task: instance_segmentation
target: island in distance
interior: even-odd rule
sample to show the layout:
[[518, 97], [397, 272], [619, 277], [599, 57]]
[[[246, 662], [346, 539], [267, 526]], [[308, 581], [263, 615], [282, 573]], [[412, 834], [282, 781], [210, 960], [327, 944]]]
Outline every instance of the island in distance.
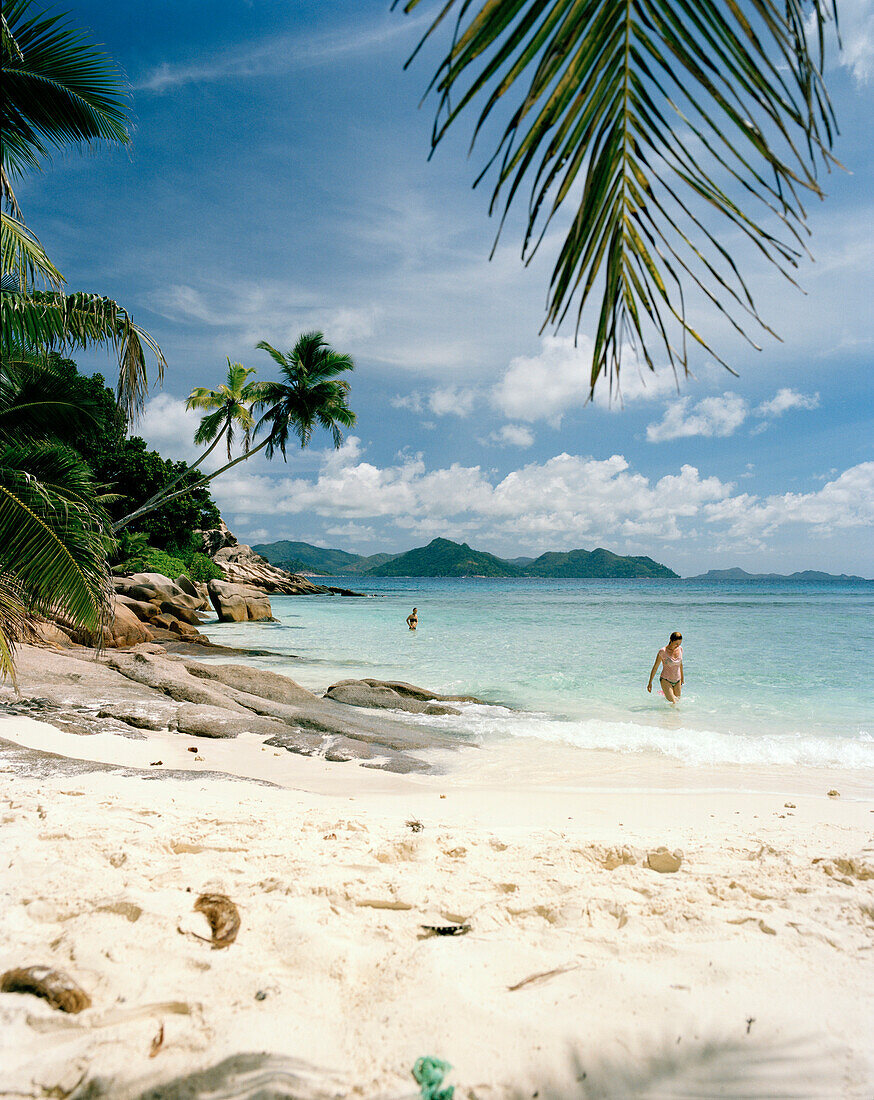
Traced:
[[678, 578], [678, 574], [648, 557], [621, 556], [602, 548], [589, 551], [578, 549], [565, 552], [548, 552], [535, 559], [524, 557], [506, 560], [486, 552], [473, 549], [467, 544], [436, 537], [427, 545], [397, 555], [381, 554], [361, 556], [339, 550], [327, 549], [300, 542], [283, 541], [253, 546], [254, 550], [274, 565], [292, 572], [309, 572], [321, 575], [352, 574], [380, 577], [498, 577], [617, 578]]
[[726, 569], [713, 569], [703, 574], [687, 578], [688, 581], [703, 582], [719, 582], [736, 580], [745, 581], [783, 581], [821, 583], [874, 583], [874, 581], [860, 576], [843, 574], [837, 575], [815, 570], [796, 571], [791, 574], [768, 573], [752, 574], [738, 567]]

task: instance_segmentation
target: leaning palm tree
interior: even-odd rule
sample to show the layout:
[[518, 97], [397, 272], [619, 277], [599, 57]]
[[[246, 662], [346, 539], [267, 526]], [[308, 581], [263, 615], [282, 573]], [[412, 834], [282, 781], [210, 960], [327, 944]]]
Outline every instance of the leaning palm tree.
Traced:
[[[430, 85], [438, 97], [431, 152], [475, 98], [482, 104], [473, 139], [498, 130], [497, 147], [473, 186], [495, 168], [490, 213], [499, 211], [501, 228], [523, 183], [530, 184], [522, 256], [529, 263], [561, 208], [571, 216], [551, 277], [545, 324], [560, 325], [569, 312], [579, 328], [590, 300], [596, 308], [590, 388], [605, 374], [611, 387], [618, 381], [623, 348], [631, 343], [650, 369], [656, 368], [648, 341], [658, 341], [673, 368], [688, 371], [690, 342], [719, 358], [691, 322], [689, 296], [715, 308], [755, 347], [750, 331], [771, 331], [758, 309], [726, 241], [751, 247], [790, 279], [805, 249], [806, 220], [802, 196], [823, 197], [816, 177], [819, 163], [829, 164], [835, 123], [823, 81], [824, 26], [835, 13], [834, 0], [694, 0], [444, 0], [422, 43], [455, 14], [451, 41]], [[509, 118], [502, 131], [496, 116], [508, 102]], [[418, 6], [420, 0], [405, 0], [405, 13]]]
[[10, 0], [4, 6], [0, 36], [0, 54], [4, 91], [0, 109], [0, 125], [3, 133], [0, 196], [2, 200], [2, 260], [3, 288], [0, 345], [3, 355], [52, 348], [86, 348], [96, 344], [111, 343], [119, 359], [118, 396], [127, 416], [135, 416], [142, 408], [147, 389], [146, 347], [156, 356], [159, 380], [166, 362], [153, 337], [137, 326], [124, 308], [108, 298], [88, 293], [63, 293], [64, 279], [24, 221], [12, 183], [27, 172], [44, 168], [55, 150], [102, 140], [118, 144], [128, 144], [127, 107], [122, 76], [109, 60], [80, 33], [67, 25], [61, 16], [33, 10], [31, 0]]
[[268, 352], [280, 368], [280, 381], [259, 383], [256, 406], [264, 412], [255, 427], [255, 434], [266, 429], [267, 435], [257, 446], [250, 448], [215, 471], [187, 486], [160, 497], [123, 520], [117, 527], [139, 518], [194, 489], [207, 485], [218, 476], [265, 449], [269, 460], [279, 448], [285, 460], [288, 442], [291, 436], [296, 436], [302, 448], [308, 446], [316, 426], [331, 432], [335, 448], [341, 446], [343, 439], [342, 428], [352, 428], [357, 416], [348, 406], [349, 383], [338, 376], [355, 368], [351, 357], [333, 351], [319, 331], [300, 335], [292, 350], [282, 353], [264, 340], [256, 346]]
[[200, 446], [210, 444], [200, 457], [190, 466], [184, 467], [181, 473], [140, 507], [114, 524], [112, 529], [117, 532], [132, 522], [161, 506], [172, 496], [177, 485], [193, 471], [199, 468], [221, 441], [225, 439], [228, 460], [232, 460], [232, 451], [235, 440], [235, 428], [242, 430], [244, 455], [248, 454], [255, 421], [252, 408], [260, 396], [261, 388], [257, 382], [247, 382], [249, 376], [256, 373], [255, 368], [245, 368], [241, 363], [234, 363], [228, 358], [227, 381], [216, 390], [200, 387], [194, 389], [187, 399], [186, 409], [210, 410], [202, 419], [194, 437], [194, 442]]

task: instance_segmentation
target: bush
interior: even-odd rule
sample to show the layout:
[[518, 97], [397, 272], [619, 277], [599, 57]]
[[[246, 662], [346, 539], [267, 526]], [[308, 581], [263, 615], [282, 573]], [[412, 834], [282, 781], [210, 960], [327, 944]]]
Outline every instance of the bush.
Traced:
[[164, 551], [149, 547], [148, 553], [144, 555], [144, 565], [141, 571], [159, 573], [173, 580], [183, 574], [188, 575], [185, 563], [179, 558]]
[[219, 567], [206, 555], [200, 552], [193, 552], [188, 559], [186, 565], [188, 575], [194, 583], [206, 583], [212, 579], [222, 579], [224, 575]]

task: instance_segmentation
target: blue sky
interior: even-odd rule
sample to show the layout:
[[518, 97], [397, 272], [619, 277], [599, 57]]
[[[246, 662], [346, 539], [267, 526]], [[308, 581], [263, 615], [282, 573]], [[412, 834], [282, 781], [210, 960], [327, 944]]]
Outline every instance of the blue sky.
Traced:
[[[803, 295], [750, 255], [747, 269], [762, 312], [784, 339], [754, 352], [698, 304], [696, 317], [739, 373], [737, 379], [701, 354], [678, 389], [668, 369], [645, 379], [627, 362], [621, 403], [585, 402], [590, 330], [540, 335], [550, 266], [549, 238], [540, 258], [522, 267], [518, 223], [511, 222], [489, 263], [495, 225], [487, 216], [488, 194], [470, 187], [483, 158], [466, 158], [472, 118], [427, 162], [434, 103], [417, 106], [433, 70], [433, 52], [404, 73], [402, 66], [426, 24], [372, 0], [289, 3], [231, 0], [124, 3], [69, 0], [72, 21], [92, 30], [131, 81], [135, 140], [130, 148], [61, 155], [46, 172], [17, 188], [27, 219], [73, 287], [99, 291], [121, 301], [161, 344], [169, 365], [163, 390], [154, 390], [139, 431], [168, 456], [191, 458], [193, 425], [183, 401], [192, 386], [221, 384], [227, 355], [270, 376], [271, 360], [253, 347], [259, 339], [290, 348], [299, 332], [316, 327], [356, 361], [351, 402], [360, 419], [343, 450], [333, 453], [322, 438], [284, 463], [256, 458], [214, 482], [215, 496], [229, 525], [242, 541], [297, 539], [359, 551], [403, 550], [441, 534], [507, 556], [602, 545], [621, 553], [647, 553], [684, 574], [737, 564], [752, 570], [816, 568], [874, 576], [874, 14], [874, 0], [841, 0], [843, 56], [833, 49], [827, 77], [842, 132], [834, 152], [847, 169], [825, 177], [826, 201], [809, 203], [812, 261], [801, 268]], [[112, 360], [98, 353], [78, 357], [81, 367], [114, 377]]]

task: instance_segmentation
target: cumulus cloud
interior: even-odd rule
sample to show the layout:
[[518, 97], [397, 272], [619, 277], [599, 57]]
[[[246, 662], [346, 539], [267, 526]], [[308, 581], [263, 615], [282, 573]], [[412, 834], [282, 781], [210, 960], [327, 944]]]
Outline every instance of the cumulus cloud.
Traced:
[[653, 481], [631, 470], [621, 454], [602, 459], [562, 453], [542, 463], [533, 462], [496, 480], [480, 467], [457, 464], [429, 471], [420, 455], [400, 455], [396, 464], [382, 468], [358, 459], [357, 442], [348, 449], [325, 457], [316, 479], [273, 477], [235, 471], [213, 483], [221, 509], [229, 513], [289, 515], [311, 512], [339, 524], [391, 518], [393, 525], [419, 533], [488, 531], [492, 536], [529, 536], [534, 541], [557, 537], [591, 543], [621, 536], [669, 540], [681, 538], [678, 520], [697, 515], [704, 503], [722, 500], [732, 489], [715, 477], [702, 477], [694, 466], [684, 465], [679, 472]]
[[758, 416], [774, 418], [780, 416], [786, 411], [797, 408], [810, 410], [818, 407], [820, 403], [819, 393], [803, 394], [788, 388], [780, 388], [774, 397], [758, 406], [755, 411]]
[[513, 446], [524, 448], [532, 446], [535, 438], [531, 429], [523, 425], [513, 424], [507, 424], [490, 434], [487, 441], [500, 446]]
[[[576, 345], [571, 337], [548, 336], [541, 339], [541, 351], [535, 356], [518, 356], [511, 361], [503, 377], [492, 389], [492, 403], [508, 418], [529, 421], [545, 420], [558, 427], [564, 414], [572, 408], [585, 405], [589, 398], [593, 343], [588, 337], [581, 336]], [[620, 409], [623, 403], [659, 397], [676, 388], [676, 381], [670, 370], [652, 372], [636, 368], [631, 350], [627, 348], [622, 360], [626, 365], [623, 369], [618, 390], [611, 394], [608, 384], [602, 378], [596, 389], [595, 404]]]
[[418, 415], [428, 411], [437, 416], [455, 415], [463, 418], [469, 416], [481, 394], [475, 387], [461, 387], [450, 385], [435, 388], [428, 393], [417, 391], [396, 395], [389, 400], [393, 407], [406, 409]]
[[437, 416], [454, 415], [465, 417], [471, 413], [477, 397], [477, 390], [470, 388], [461, 388], [453, 386], [435, 388], [428, 397], [428, 405], [432, 413]]
[[874, 462], [867, 462], [849, 468], [814, 492], [775, 494], [762, 499], [749, 494], [727, 497], [704, 506], [704, 515], [707, 522], [727, 524], [727, 534], [738, 538], [766, 538], [785, 525], [794, 524], [806, 525], [819, 534], [828, 534], [837, 529], [847, 529], [874, 525]]
[[192, 461], [203, 452], [203, 448], [194, 445], [193, 436], [199, 424], [202, 413], [186, 410], [185, 402], [168, 394], [160, 394], [148, 400], [141, 419], [134, 430], [165, 457], [180, 460]]
[[662, 442], [690, 436], [720, 437], [730, 436], [741, 425], [748, 415], [748, 406], [743, 398], [731, 393], [727, 393], [722, 396], [705, 398], [693, 405], [687, 396], [666, 407], [662, 420], [648, 425], [646, 433], [649, 442]]
[[[692, 398], [684, 397], [667, 406], [660, 421], [651, 423], [647, 428], [647, 440], [655, 443], [693, 436], [714, 437], [726, 437], [731, 435], [745, 422], [751, 411], [746, 400], [738, 395], [729, 392], [722, 395], [705, 398], [692, 405]], [[751, 412], [763, 421], [752, 430], [752, 434], [757, 434], [767, 429], [767, 422], [793, 409], [816, 409], [819, 405], [819, 393], [806, 394], [787, 388], [781, 388], [772, 398], [763, 402]]]
[[235, 469], [212, 484], [221, 511], [241, 523], [258, 516], [320, 517], [330, 537], [360, 543], [380, 542], [387, 529], [403, 530], [423, 539], [436, 535], [517, 547], [522, 540], [528, 547], [622, 545], [648, 552], [656, 545], [715, 538], [719, 548], [767, 546], [778, 530], [799, 528], [815, 536], [874, 526], [874, 462], [862, 463], [834, 476], [815, 491], [764, 496], [736, 492], [736, 487], [689, 464], [660, 478], [649, 478], [633, 469], [620, 453], [603, 459], [563, 453], [542, 462], [531, 462], [501, 477], [478, 466], [453, 465], [429, 470], [421, 455], [405, 453], [385, 468], [365, 461], [360, 441], [352, 437], [339, 452], [322, 452], [316, 476], [278, 476]]

